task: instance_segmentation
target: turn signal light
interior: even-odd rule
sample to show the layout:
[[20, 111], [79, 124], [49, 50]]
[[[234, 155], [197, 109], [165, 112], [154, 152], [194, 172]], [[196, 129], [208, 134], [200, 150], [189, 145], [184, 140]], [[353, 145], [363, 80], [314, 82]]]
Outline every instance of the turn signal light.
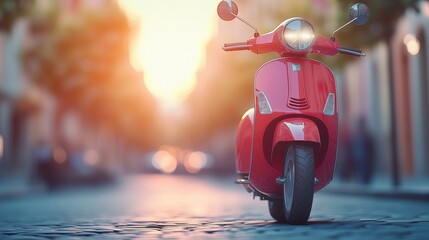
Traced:
[[272, 114], [273, 112], [269, 102], [264, 92], [259, 92], [257, 93], [258, 99], [258, 103], [260, 114], [266, 115], [268, 114]]

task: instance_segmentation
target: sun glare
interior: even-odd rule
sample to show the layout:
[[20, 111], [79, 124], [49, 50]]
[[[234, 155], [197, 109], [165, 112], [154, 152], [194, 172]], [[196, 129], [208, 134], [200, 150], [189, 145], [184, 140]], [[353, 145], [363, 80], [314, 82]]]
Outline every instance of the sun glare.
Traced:
[[119, 0], [120, 4], [124, 9], [133, 22], [137, 24], [138, 29], [138, 33], [135, 40], [131, 46], [131, 61], [134, 67], [144, 72], [145, 83], [151, 93], [161, 100], [168, 102], [182, 102], [195, 87], [196, 81], [196, 72], [204, 60], [205, 47], [212, 33], [213, 27], [213, 18], [216, 11], [216, 1], [210, 0], [188, 0], [184, 1], [170, 0], [155, 0], [151, 1], [143, 0]]

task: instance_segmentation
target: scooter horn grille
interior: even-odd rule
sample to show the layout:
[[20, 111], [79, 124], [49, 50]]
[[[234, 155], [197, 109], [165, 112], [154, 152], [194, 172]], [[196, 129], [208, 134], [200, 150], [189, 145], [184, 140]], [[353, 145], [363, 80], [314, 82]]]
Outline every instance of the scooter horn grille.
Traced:
[[298, 99], [299, 98], [295, 98], [291, 97], [289, 101], [289, 107], [293, 108], [294, 109], [300, 110], [304, 109], [308, 109], [310, 107], [308, 102], [306, 98]]

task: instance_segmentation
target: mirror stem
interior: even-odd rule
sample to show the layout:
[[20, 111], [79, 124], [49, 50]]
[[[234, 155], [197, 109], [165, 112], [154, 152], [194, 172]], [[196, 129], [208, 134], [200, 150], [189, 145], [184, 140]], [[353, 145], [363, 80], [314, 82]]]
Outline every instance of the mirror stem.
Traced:
[[254, 36], [256, 37], [260, 36], [259, 35], [258, 29], [251, 24], [246, 21], [237, 15], [231, 12], [231, 14], [235, 16], [238, 19], [253, 29], [255, 32]]
[[357, 17], [351, 20], [347, 23], [333, 32], [331, 36], [331, 40], [334, 41], [335, 41], [335, 34], [342, 29], [347, 26], [354, 22], [359, 18]]

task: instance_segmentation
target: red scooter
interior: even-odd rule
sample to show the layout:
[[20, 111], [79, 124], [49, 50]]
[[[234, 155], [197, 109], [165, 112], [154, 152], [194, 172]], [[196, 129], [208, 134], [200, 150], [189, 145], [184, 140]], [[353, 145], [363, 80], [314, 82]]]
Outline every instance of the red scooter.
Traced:
[[333, 56], [339, 53], [347, 54], [359, 57], [365, 56], [361, 50], [343, 47], [335, 40], [334, 33], [352, 23], [359, 25], [366, 23], [369, 17], [369, 10], [367, 6], [359, 3], [352, 6], [349, 15], [350, 21], [333, 33], [331, 38], [316, 36], [312, 24], [301, 18], [292, 18], [283, 22], [272, 32], [262, 35], [250, 24], [238, 16], [238, 7], [232, 0], [223, 0], [218, 6], [218, 15], [223, 20], [230, 21], [236, 18], [255, 29], [255, 37], [245, 42], [224, 44], [223, 50], [228, 51], [249, 50], [257, 54], [277, 52], [281, 57], [265, 63], [256, 73], [254, 81], [254, 107], [244, 115], [238, 129], [236, 144], [236, 167], [239, 178], [236, 183], [243, 185], [245, 189], [264, 200], [268, 200], [270, 214], [277, 221], [292, 224], [305, 224], [308, 220], [312, 206], [314, 193], [324, 188], [332, 180], [336, 158], [338, 133], [337, 97], [334, 76], [330, 69], [320, 62], [306, 57], [311, 53]]

